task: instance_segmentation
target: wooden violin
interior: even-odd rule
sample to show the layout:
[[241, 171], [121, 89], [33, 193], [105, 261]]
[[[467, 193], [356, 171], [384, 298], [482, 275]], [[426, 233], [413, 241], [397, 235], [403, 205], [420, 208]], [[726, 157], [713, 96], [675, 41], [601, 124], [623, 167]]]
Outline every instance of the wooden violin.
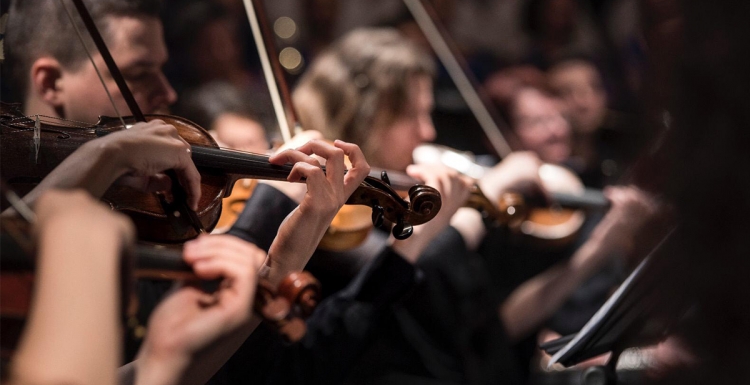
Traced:
[[[543, 164], [539, 169], [539, 177], [544, 188], [549, 194], [550, 201], [536, 197], [521, 197], [527, 204], [524, 214], [517, 226], [511, 226], [516, 230], [536, 240], [544, 246], [562, 246], [575, 237], [585, 220], [585, 211], [603, 211], [609, 208], [610, 203], [600, 190], [586, 188], [573, 172], [561, 166], [549, 164]], [[475, 163], [469, 154], [456, 151], [446, 147], [433, 145], [421, 145], [414, 152], [414, 158], [419, 163], [439, 163], [451, 167], [464, 174], [479, 180], [489, 168]]]
[[[475, 117], [494, 153], [501, 158], [508, 156], [512, 151], [521, 149], [517, 137], [494, 107], [487, 94], [470, 70], [457, 45], [450, 37], [446, 28], [442, 25], [434, 7], [427, 0], [403, 0], [404, 3], [457, 88], [463, 99]], [[575, 237], [585, 220], [585, 213], [579, 210], [564, 210], [558, 205], [551, 207], [539, 205], [535, 208], [521, 226], [521, 231], [545, 246], [563, 245]], [[558, 204], [567, 204], [569, 208], [606, 208], [609, 204], [600, 192], [585, 189], [579, 178], [565, 168], [554, 165], [544, 165], [540, 171], [540, 176], [543, 182], [549, 185], [553, 197]], [[478, 174], [468, 175], [478, 179], [482, 172], [481, 167]]]
[[[518, 227], [527, 218], [527, 209], [522, 195], [515, 193], [503, 193], [497, 202], [492, 202], [482, 191], [478, 185], [474, 183], [464, 207], [472, 208], [478, 211], [486, 225], [495, 227], [502, 226]], [[320, 249], [335, 251], [341, 251], [353, 248], [363, 243], [374, 224], [369, 220], [367, 211], [358, 206], [345, 206], [340, 209], [320, 243]], [[378, 177], [394, 189], [402, 194], [408, 191], [410, 186], [419, 185], [421, 182], [404, 173], [372, 168], [370, 176], [374, 178]]]
[[[167, 115], [144, 116], [109, 51], [90, 14], [81, 0], [72, 0], [79, 14], [133, 116], [119, 119], [102, 117], [96, 125], [84, 126], [67, 123], [61, 120], [41, 122], [41, 118], [32, 119], [24, 116], [15, 108], [6, 105], [0, 106], [0, 117], [2, 153], [2, 166], [0, 170], [8, 182], [14, 185], [36, 183], [83, 143], [138, 122], [159, 119], [176, 127], [179, 133], [192, 147], [193, 160], [202, 172], [202, 195], [196, 212], [187, 207], [184, 190], [179, 184], [173, 170], [165, 171], [172, 181], [173, 200], [169, 200], [162, 195], [142, 193], [129, 188], [113, 186], [104, 197], [112, 206], [128, 214], [135, 223], [141, 239], [162, 243], [180, 243], [214, 227], [221, 211], [221, 198], [229, 194], [235, 181], [241, 178], [252, 178], [286, 180], [292, 166], [276, 166], [269, 164], [267, 156], [219, 149], [215, 141], [204, 129], [185, 119]], [[412, 201], [406, 203], [391, 189], [381, 181], [369, 179], [362, 183], [349, 199], [348, 204], [365, 204], [373, 208], [373, 219], [380, 220], [386, 218], [394, 223], [393, 234], [402, 240], [412, 233], [412, 225], [423, 223], [436, 215], [440, 207], [440, 197], [437, 191], [425, 186], [415, 186], [409, 195]], [[73, 26], [77, 24], [68, 12]]]
[[[0, 171], [9, 184], [18, 188], [29, 187], [40, 181], [70, 154], [83, 144], [98, 137], [122, 129], [120, 119], [102, 117], [97, 124], [89, 126], [75, 126], [65, 122], [39, 121], [22, 115], [14, 106], [3, 103], [0, 107], [0, 148], [2, 161]], [[204, 228], [210, 230], [216, 225], [221, 211], [221, 199], [228, 195], [237, 180], [243, 178], [286, 180], [292, 169], [291, 165], [274, 165], [268, 162], [268, 156], [220, 149], [207, 131], [185, 119], [167, 115], [148, 115], [147, 119], [160, 119], [175, 127], [182, 138], [191, 144], [192, 158], [201, 173], [201, 199], [196, 212]], [[439, 192], [429, 186], [412, 186], [408, 193], [409, 202], [404, 201], [387, 183], [369, 176], [348, 199], [347, 203], [372, 207], [372, 218], [378, 222], [386, 219], [394, 223], [393, 234], [400, 239], [408, 237], [412, 231], [412, 226], [427, 222], [436, 215], [441, 205]], [[153, 194], [141, 192], [122, 186], [114, 186], [105, 193], [104, 198], [112, 207], [129, 215], [136, 224], [140, 239], [160, 243], [179, 243], [197, 236], [197, 231], [189, 225], [175, 226], [170, 221], [158, 198]], [[126, 124], [135, 124], [135, 118], [125, 118]]]
[[[25, 324], [27, 315], [30, 309], [34, 284], [35, 252], [34, 242], [29, 235], [31, 227], [29, 223], [16, 217], [3, 217], [0, 221], [0, 247], [3, 251], [3, 257], [0, 266], [0, 327], [4, 331], [0, 336], [0, 358], [7, 360], [12, 355]], [[312, 313], [320, 298], [320, 283], [308, 272], [296, 272], [290, 274], [275, 287], [265, 280], [259, 279], [253, 306], [254, 310], [264, 321], [270, 325], [289, 341], [294, 342], [299, 341], [306, 333], [305, 319]], [[183, 261], [181, 249], [158, 247], [147, 244], [137, 244], [132, 257], [134, 261], [124, 260], [121, 283], [123, 288], [123, 296], [122, 313], [129, 319], [134, 319], [136, 308], [128, 305], [131, 288], [131, 277], [138, 278], [172, 280], [197, 280], [190, 266]], [[208, 282], [209, 286], [219, 282]], [[131, 256], [125, 253], [126, 258]]]

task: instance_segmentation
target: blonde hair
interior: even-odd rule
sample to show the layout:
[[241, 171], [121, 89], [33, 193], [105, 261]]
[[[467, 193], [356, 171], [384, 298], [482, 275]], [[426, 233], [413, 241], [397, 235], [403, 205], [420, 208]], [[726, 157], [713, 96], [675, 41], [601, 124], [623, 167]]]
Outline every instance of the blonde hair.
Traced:
[[434, 64], [429, 54], [394, 29], [380, 28], [376, 29], [360, 29], [349, 33], [322, 53], [303, 76], [294, 94], [294, 99], [303, 128], [321, 131], [328, 139], [339, 139], [359, 144], [367, 157], [376, 146], [370, 139], [374, 131], [388, 127], [407, 110], [411, 95], [410, 80], [419, 76], [433, 77], [435, 71]]

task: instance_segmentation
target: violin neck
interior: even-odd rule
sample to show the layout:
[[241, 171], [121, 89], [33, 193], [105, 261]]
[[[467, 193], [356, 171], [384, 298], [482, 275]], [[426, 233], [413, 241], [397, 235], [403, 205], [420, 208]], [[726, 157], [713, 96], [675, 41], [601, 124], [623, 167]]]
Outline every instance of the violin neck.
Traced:
[[245, 152], [223, 149], [199, 146], [192, 146], [192, 158], [197, 167], [203, 169], [211, 169], [230, 174], [235, 174], [242, 178], [249, 178], [271, 180], [286, 180], [292, 169], [292, 165], [274, 165], [269, 162], [269, 156]]
[[398, 191], [407, 191], [413, 186], [424, 183], [417, 180], [402, 172], [387, 170], [371, 167], [371, 172], [370, 170], [369, 176], [376, 179], [381, 179], [382, 172], [386, 172], [392, 188]]
[[565, 208], [580, 209], [590, 211], [602, 211], [607, 210], [610, 206], [610, 202], [604, 195], [601, 190], [586, 188], [582, 194], [552, 193], [552, 197], [555, 203]]

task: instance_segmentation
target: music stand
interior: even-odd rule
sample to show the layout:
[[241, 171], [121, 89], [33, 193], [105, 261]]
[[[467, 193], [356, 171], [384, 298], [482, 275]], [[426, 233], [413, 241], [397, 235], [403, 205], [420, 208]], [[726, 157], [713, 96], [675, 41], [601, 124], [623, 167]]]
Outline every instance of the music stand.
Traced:
[[[657, 306], [663, 311], [665, 304], [648, 300], [649, 295], [665, 285], [675, 285], [679, 279], [678, 269], [666, 263], [664, 258], [659, 258], [658, 253], [668, 252], [666, 244], [676, 230], [672, 230], [633, 271], [616, 291], [595, 314], [578, 333], [544, 343], [539, 347], [552, 356], [548, 367], [558, 362], [567, 367], [611, 351], [612, 356], [606, 368], [606, 376], [616, 379], [615, 368], [620, 355], [625, 348], [653, 345], [665, 337], [674, 320], [666, 320], [662, 317], [653, 317]], [[670, 306], [682, 306], [680, 301], [671, 301]]]

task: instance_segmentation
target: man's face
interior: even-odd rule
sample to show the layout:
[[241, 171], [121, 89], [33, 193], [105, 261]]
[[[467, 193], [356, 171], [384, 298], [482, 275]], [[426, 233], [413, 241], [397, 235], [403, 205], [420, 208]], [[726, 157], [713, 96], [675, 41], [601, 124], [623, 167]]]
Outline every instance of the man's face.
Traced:
[[607, 98], [602, 85], [601, 77], [595, 67], [585, 62], [573, 62], [563, 64], [550, 71], [549, 76], [550, 85], [563, 102], [573, 124], [573, 129], [580, 133], [589, 134], [599, 129], [605, 119]]
[[562, 115], [559, 107], [554, 100], [534, 89], [524, 89], [516, 97], [513, 113], [514, 129], [525, 149], [535, 152], [544, 162], [553, 163], [559, 163], [567, 159], [571, 152], [571, 133], [569, 124]]
[[[176, 101], [177, 97], [163, 73], [162, 68], [168, 57], [161, 22], [155, 17], [108, 17], [107, 21], [112, 35], [108, 42], [108, 46], [113, 57], [143, 113], [147, 114], [168, 112], [168, 107]], [[70, 71], [64, 69], [60, 80], [63, 91], [62, 96], [63, 118], [86, 122], [95, 122], [100, 115], [113, 116], [117, 115], [90, 61], [86, 60], [81, 66]], [[94, 55], [94, 61], [99, 69], [121, 115], [132, 115], [117, 86], [99, 53]]]

